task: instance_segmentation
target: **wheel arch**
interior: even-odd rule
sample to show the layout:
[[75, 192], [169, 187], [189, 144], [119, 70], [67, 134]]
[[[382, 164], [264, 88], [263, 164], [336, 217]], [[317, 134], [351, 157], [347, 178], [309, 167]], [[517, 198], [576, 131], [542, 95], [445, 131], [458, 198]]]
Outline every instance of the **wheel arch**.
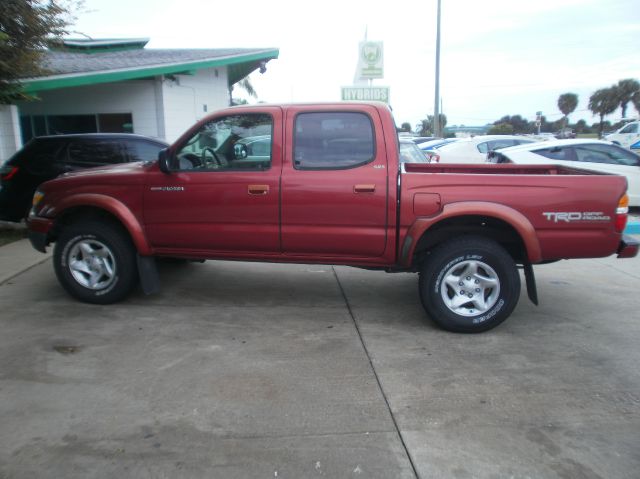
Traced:
[[140, 255], [151, 255], [152, 251], [140, 222], [127, 206], [121, 202], [105, 195], [88, 194], [86, 195], [75, 195], [66, 199], [59, 207], [50, 239], [55, 240], [64, 226], [84, 220], [99, 219], [108, 221], [117, 224], [127, 232]]
[[436, 218], [418, 218], [409, 230], [405, 239], [401, 254], [401, 264], [406, 267], [417, 268], [432, 249], [443, 242], [455, 237], [471, 234], [484, 236], [494, 240], [505, 248], [517, 263], [536, 263], [542, 260], [540, 247], [535, 230], [529, 220], [521, 213], [507, 206], [492, 203], [466, 202], [445, 206], [442, 213]]

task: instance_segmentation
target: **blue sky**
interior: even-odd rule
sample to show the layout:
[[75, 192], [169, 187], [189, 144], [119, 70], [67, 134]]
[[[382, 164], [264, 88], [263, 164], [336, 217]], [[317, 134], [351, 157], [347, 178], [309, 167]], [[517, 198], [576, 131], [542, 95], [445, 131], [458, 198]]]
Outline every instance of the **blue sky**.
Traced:
[[[436, 0], [394, 2], [325, 0], [317, 3], [305, 2], [244, 0], [240, 2], [220, 2], [213, 0], [86, 0], [73, 29], [95, 38], [116, 37], [150, 37], [149, 48], [278, 47], [281, 57], [269, 63], [267, 74], [254, 73], [251, 78], [260, 100], [269, 102], [336, 101], [340, 99], [340, 87], [352, 84], [360, 41], [367, 29], [369, 40], [384, 41], [385, 78], [373, 83], [390, 87], [391, 102], [397, 122], [409, 122], [413, 125], [433, 112], [435, 51]], [[441, 93], [448, 124], [476, 125], [494, 121], [507, 114], [519, 114], [531, 120], [540, 109], [550, 121], [562, 117], [557, 108], [557, 96], [568, 91], [579, 95], [579, 105], [570, 120], [586, 119], [589, 123], [597, 121], [587, 109], [588, 96], [598, 88], [607, 87], [623, 78], [640, 78], [640, 9], [635, 0], [536, 0], [529, 2], [518, 0], [442, 0]], [[620, 118], [619, 110], [610, 120]], [[629, 113], [638, 115], [631, 106]]]

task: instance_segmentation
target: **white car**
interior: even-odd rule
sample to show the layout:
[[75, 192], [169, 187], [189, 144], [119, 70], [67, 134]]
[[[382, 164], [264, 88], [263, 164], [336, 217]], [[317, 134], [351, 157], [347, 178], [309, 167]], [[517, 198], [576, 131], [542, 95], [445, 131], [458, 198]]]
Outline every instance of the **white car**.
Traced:
[[487, 154], [492, 151], [507, 147], [529, 143], [533, 143], [537, 140], [522, 136], [502, 135], [483, 135], [467, 138], [462, 138], [457, 141], [439, 147], [435, 155], [431, 156], [431, 162], [448, 163], [478, 163], [485, 162], [487, 158]]
[[604, 138], [606, 140], [627, 148], [631, 148], [636, 143], [640, 141], [640, 121], [635, 121], [628, 123], [616, 131], [616, 132], [605, 135]]
[[426, 156], [423, 152], [412, 140], [401, 137], [400, 136], [399, 141], [400, 162], [403, 163], [409, 162], [410, 163], [427, 163], [428, 161]]
[[626, 176], [628, 184], [629, 205], [635, 207], [640, 206], [640, 156], [633, 152], [609, 142], [585, 139], [571, 139], [567, 140], [558, 140], [528, 145], [515, 146], [491, 153], [488, 158], [488, 162], [497, 163], [536, 164], [558, 164], [566, 166]]

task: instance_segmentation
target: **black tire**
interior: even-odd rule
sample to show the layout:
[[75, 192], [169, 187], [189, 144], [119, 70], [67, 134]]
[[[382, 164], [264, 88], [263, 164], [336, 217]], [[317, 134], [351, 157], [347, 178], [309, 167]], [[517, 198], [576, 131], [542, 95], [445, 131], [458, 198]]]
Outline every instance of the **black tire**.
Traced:
[[518, 303], [520, 292], [520, 276], [512, 257], [496, 242], [487, 238], [469, 235], [450, 240], [437, 246], [424, 263], [420, 273], [419, 290], [422, 304], [430, 318], [445, 330], [463, 333], [478, 333], [494, 328], [508, 318]]
[[55, 271], [60, 283], [69, 294], [82, 301], [95, 304], [109, 304], [119, 301], [131, 293], [138, 281], [138, 276], [135, 249], [127, 233], [118, 224], [87, 221], [65, 227], [56, 242], [53, 257]]

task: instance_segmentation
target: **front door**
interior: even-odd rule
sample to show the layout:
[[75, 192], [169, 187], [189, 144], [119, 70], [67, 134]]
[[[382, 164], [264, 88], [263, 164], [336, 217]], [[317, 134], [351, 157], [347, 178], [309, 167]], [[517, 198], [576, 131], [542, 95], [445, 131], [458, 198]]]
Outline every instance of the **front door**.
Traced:
[[145, 191], [144, 222], [150, 242], [158, 252], [206, 252], [212, 255], [226, 253], [232, 256], [278, 253], [280, 249], [279, 220], [280, 175], [282, 164], [282, 114], [280, 108], [258, 107], [244, 113], [221, 114], [196, 126], [193, 131], [170, 148], [174, 171], [170, 174], [159, 172], [151, 175]]

